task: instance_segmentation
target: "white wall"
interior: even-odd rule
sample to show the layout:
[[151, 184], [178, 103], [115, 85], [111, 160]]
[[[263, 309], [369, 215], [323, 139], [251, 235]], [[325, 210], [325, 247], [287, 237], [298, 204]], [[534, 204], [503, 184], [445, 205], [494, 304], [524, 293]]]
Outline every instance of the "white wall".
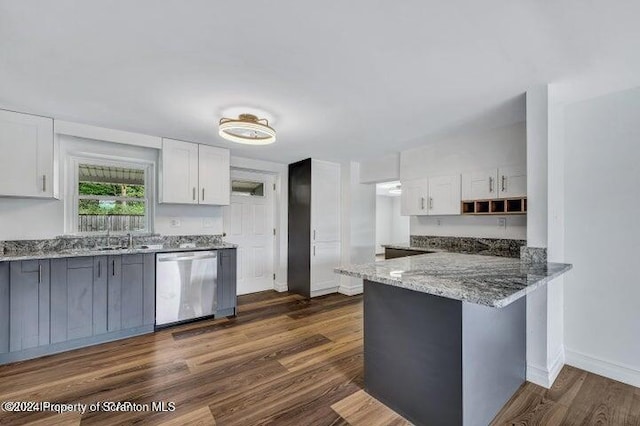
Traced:
[[[341, 174], [342, 212], [341, 223], [342, 245], [342, 265], [367, 263], [375, 261], [376, 201], [376, 195], [375, 184], [360, 184], [360, 164], [356, 162], [343, 162], [341, 166]], [[362, 292], [362, 279], [340, 275], [340, 283], [339, 292], [348, 295], [358, 294]]]
[[400, 211], [400, 197], [395, 197], [380, 195], [376, 195], [376, 253], [380, 254], [384, 252], [383, 244], [405, 244], [409, 242], [409, 217], [401, 216]]
[[640, 387], [640, 290], [637, 261], [640, 250], [640, 199], [638, 186], [640, 182], [640, 119], [640, 89], [636, 88], [566, 106], [565, 141], [565, 259], [574, 265], [574, 269], [565, 277], [564, 295], [565, 311], [565, 342], [567, 363], [635, 385]]
[[375, 230], [376, 237], [376, 253], [384, 253], [383, 244], [389, 244], [391, 240], [391, 235], [392, 231], [391, 227], [393, 222], [392, 216], [393, 212], [393, 198], [388, 196], [376, 195], [376, 232]]
[[[434, 141], [423, 147], [401, 152], [400, 160], [400, 179], [405, 180], [433, 176], [462, 173], [508, 165], [525, 164], [527, 155], [526, 133], [526, 123], [521, 123], [480, 132], [468, 133]], [[526, 216], [506, 216], [506, 227], [498, 227], [498, 217], [456, 216], [431, 217], [427, 216], [413, 216], [410, 222], [410, 234], [417, 235], [457, 236], [516, 239], [526, 239], [527, 220]]]
[[396, 244], [408, 243], [410, 234], [409, 232], [410, 226], [410, 222], [409, 217], [403, 216], [401, 214], [401, 201], [400, 197], [393, 197], [392, 210], [391, 243]]
[[398, 153], [393, 153], [380, 158], [371, 159], [360, 163], [359, 179], [360, 183], [373, 183], [394, 181], [399, 179], [400, 175], [400, 158]]

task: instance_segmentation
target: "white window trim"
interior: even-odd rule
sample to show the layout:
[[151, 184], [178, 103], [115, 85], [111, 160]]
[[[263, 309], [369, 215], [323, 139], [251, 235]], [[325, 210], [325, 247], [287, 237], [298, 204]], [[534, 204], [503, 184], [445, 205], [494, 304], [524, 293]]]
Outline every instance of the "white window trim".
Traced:
[[[129, 233], [139, 235], [152, 234], [154, 229], [155, 207], [155, 162], [133, 158], [111, 156], [91, 153], [72, 153], [67, 157], [66, 174], [65, 219], [65, 235], [76, 236], [92, 236], [106, 234], [102, 232], [78, 232], [78, 202], [79, 198], [78, 187], [79, 165], [87, 163], [112, 167], [144, 169], [145, 183], [145, 201], [146, 205], [145, 214], [146, 229], [142, 231], [112, 232], [112, 235], [125, 235]], [[108, 197], [113, 199], [118, 197]]]

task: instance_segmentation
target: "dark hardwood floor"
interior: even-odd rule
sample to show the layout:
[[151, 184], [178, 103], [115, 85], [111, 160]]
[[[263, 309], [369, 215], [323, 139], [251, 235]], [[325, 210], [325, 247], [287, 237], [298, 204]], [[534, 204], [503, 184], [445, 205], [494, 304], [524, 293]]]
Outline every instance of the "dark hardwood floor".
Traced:
[[[98, 412], [55, 414], [50, 412], [0, 413], [0, 424], [83, 425], [87, 424], [244, 425], [274, 424], [283, 425], [402, 425], [409, 423], [364, 392], [362, 377], [362, 298], [331, 295], [311, 300], [287, 293], [266, 292], [240, 297], [239, 315], [235, 318], [199, 322], [161, 331], [157, 333], [15, 364], [0, 366], [0, 401], [43, 401], [90, 404], [102, 401], [130, 401], [142, 405], [156, 401], [173, 402], [176, 408], [173, 412]], [[640, 390], [623, 384], [566, 366], [553, 388], [548, 390], [529, 384], [524, 385], [493, 422], [497, 425], [576, 425], [581, 424], [640, 425]]]

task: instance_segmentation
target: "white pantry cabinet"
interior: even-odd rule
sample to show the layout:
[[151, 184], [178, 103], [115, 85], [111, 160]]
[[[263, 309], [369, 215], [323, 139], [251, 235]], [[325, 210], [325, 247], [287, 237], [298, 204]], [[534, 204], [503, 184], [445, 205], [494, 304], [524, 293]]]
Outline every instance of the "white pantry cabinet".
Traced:
[[160, 167], [159, 202], [164, 203], [214, 205], [228, 205], [230, 201], [230, 157], [227, 149], [164, 138], [162, 142], [162, 149]]
[[10, 111], [0, 110], [0, 196], [48, 198], [57, 198], [57, 192], [54, 183], [54, 166], [56, 157], [53, 128], [53, 119]]
[[341, 173], [340, 164], [312, 159], [307, 159], [289, 165], [288, 224], [289, 233], [288, 248], [288, 276], [289, 290], [310, 298], [336, 292], [339, 286], [339, 278], [334, 272], [334, 268], [341, 264]]
[[401, 208], [401, 214], [404, 216], [421, 215], [455, 215], [460, 214], [461, 188], [460, 187], [460, 175], [449, 175], [447, 176], [439, 176], [406, 181], [402, 181]]

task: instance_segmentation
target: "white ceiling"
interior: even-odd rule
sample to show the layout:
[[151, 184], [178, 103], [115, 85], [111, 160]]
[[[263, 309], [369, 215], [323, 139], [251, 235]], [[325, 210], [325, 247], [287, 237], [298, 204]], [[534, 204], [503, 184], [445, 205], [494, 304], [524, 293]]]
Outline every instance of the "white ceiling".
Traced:
[[[372, 158], [422, 144], [430, 137], [464, 126], [488, 127], [509, 124], [524, 119], [523, 92], [535, 83], [558, 82], [558, 93], [568, 100], [582, 93], [639, 84], [640, 1], [471, 0], [337, 1], [308, 2], [296, 0], [263, 1], [159, 0], [70, 1], [0, 0], [0, 107], [113, 128], [231, 147], [235, 155], [285, 162], [311, 157], [331, 160]], [[217, 134], [217, 121], [224, 113], [248, 111], [269, 117], [279, 136], [275, 145], [263, 147], [247, 147], [225, 142]]]

